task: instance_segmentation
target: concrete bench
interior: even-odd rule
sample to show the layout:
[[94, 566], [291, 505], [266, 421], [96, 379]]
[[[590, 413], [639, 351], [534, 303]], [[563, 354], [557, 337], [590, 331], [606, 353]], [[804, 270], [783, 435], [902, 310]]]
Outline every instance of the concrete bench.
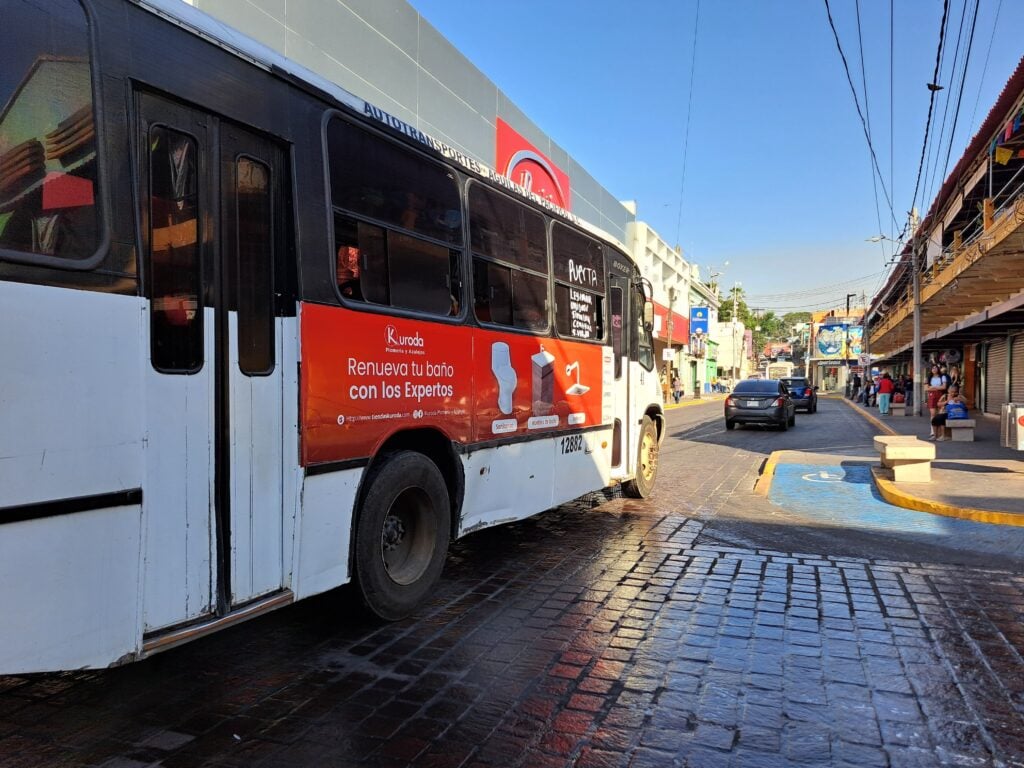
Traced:
[[890, 403], [890, 411], [892, 415], [901, 416], [905, 416], [905, 410], [906, 406], [905, 402], [896, 403]]
[[950, 430], [951, 441], [974, 442], [974, 429], [977, 422], [973, 419], [955, 419], [951, 420], [947, 419], [946, 424], [946, 428]]
[[930, 466], [936, 455], [935, 445], [912, 436], [879, 436], [874, 438], [874, 448], [880, 452], [882, 466], [892, 470], [894, 482], [931, 482]]

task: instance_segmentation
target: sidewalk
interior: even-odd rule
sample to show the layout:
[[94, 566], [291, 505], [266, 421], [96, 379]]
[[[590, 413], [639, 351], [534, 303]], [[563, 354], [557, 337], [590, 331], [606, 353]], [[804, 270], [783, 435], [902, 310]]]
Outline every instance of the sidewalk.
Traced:
[[687, 406], [697, 405], [702, 403], [717, 402], [723, 401], [728, 395], [724, 393], [704, 393], [701, 397], [697, 397], [690, 395], [686, 396], [678, 403], [670, 401], [664, 405], [665, 410], [670, 410]]
[[[936, 441], [936, 458], [932, 465], [931, 483], [899, 484], [880, 482], [879, 489], [887, 499], [902, 506], [930, 512], [1011, 525], [1024, 525], [1024, 453], [1000, 446], [1000, 418], [975, 411], [970, 412], [976, 423], [974, 442]], [[876, 408], [866, 408], [843, 398], [844, 403], [858, 411], [885, 432], [928, 439], [930, 428], [926, 407], [924, 416], [881, 415]], [[904, 498], [888, 498], [893, 492]], [[986, 512], [1001, 513], [1002, 516], [985, 515]], [[979, 510], [981, 515], [969, 514]]]

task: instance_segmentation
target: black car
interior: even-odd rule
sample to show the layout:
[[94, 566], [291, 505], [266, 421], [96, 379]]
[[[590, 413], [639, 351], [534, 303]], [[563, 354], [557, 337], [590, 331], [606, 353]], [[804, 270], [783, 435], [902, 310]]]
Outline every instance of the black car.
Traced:
[[808, 413], [815, 413], [817, 409], [818, 399], [817, 392], [817, 388], [810, 385], [806, 378], [800, 377], [785, 377], [780, 379], [789, 391], [797, 409], [805, 410]]
[[733, 430], [737, 424], [754, 424], [775, 425], [784, 430], [795, 425], [795, 404], [785, 384], [775, 379], [747, 379], [737, 383], [735, 388], [725, 401], [725, 413], [726, 429]]

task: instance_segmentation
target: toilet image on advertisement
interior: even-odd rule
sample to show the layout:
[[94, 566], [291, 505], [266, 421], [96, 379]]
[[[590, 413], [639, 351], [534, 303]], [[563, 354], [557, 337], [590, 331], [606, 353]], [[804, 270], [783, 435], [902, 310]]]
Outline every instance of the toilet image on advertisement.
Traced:
[[541, 346], [540, 351], [531, 357], [532, 369], [532, 411], [534, 416], [546, 416], [552, 412], [554, 397], [554, 365], [555, 357]]
[[504, 342], [494, 342], [492, 346], [492, 372], [498, 384], [498, 407], [502, 414], [509, 415], [513, 413], [513, 397], [518, 381], [517, 375], [510, 361], [510, 352], [508, 344]]

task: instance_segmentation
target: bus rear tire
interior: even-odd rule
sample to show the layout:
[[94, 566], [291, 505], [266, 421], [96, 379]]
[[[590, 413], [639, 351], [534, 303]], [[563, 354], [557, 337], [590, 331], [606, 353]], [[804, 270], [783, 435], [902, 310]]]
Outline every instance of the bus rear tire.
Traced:
[[647, 498], [652, 491], [656, 476], [659, 454], [659, 448], [656, 425], [648, 416], [644, 416], [641, 426], [638, 448], [638, 456], [636, 474], [634, 478], [625, 482], [623, 488], [625, 495], [634, 498]]
[[392, 621], [403, 618], [422, 605], [439, 579], [445, 562], [450, 536], [451, 507], [447, 486], [436, 464], [424, 455], [413, 451], [399, 451], [385, 458], [369, 479], [356, 528], [355, 557], [355, 578], [365, 604], [377, 617]]

